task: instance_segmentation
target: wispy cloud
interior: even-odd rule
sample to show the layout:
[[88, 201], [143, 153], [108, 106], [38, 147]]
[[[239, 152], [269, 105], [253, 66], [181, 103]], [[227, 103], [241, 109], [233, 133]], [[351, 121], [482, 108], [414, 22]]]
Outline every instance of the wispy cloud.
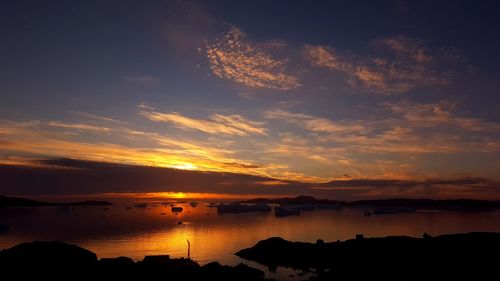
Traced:
[[143, 109], [139, 113], [152, 121], [159, 122], [164, 122], [173, 124], [176, 128], [187, 130], [197, 130], [211, 134], [222, 134], [244, 136], [251, 134], [255, 134], [266, 135], [267, 129], [263, 127], [263, 123], [249, 120], [239, 115], [224, 115], [215, 113], [210, 116], [209, 119], [199, 119], [187, 117], [177, 112], [162, 113], [149, 109]]
[[458, 116], [459, 115], [454, 114], [455, 104], [450, 102], [443, 101], [435, 103], [421, 104], [412, 103], [406, 100], [395, 102], [387, 102], [382, 105], [395, 114], [402, 117], [413, 127], [434, 127], [445, 126], [459, 128], [471, 132], [500, 132], [500, 124], [495, 122], [489, 122], [478, 118]]
[[270, 50], [274, 48], [280, 48], [283, 46], [276, 41], [264, 43], [255, 43], [249, 40], [244, 32], [233, 26], [229, 31], [206, 46], [206, 52], [210, 65], [213, 74], [219, 78], [230, 79], [250, 87], [288, 90], [296, 88], [300, 86], [299, 79], [290, 72], [287, 68], [287, 59], [279, 59], [272, 56]]
[[305, 114], [299, 113], [294, 113], [283, 110], [278, 109], [274, 110], [270, 110], [265, 112], [265, 117], [271, 119], [280, 119], [288, 123], [295, 124], [313, 132], [339, 133], [340, 132], [351, 132], [364, 131], [369, 130], [360, 122], [347, 122], [341, 121], [335, 122], [326, 118], [317, 117]]
[[71, 123], [56, 121], [52, 121], [48, 122], [49, 126], [62, 128], [80, 130], [84, 131], [105, 132], [110, 132], [112, 129], [105, 127], [101, 126], [97, 126], [83, 123]]
[[341, 51], [329, 46], [309, 45], [304, 48], [305, 57], [316, 67], [322, 67], [341, 72], [348, 76], [348, 83], [352, 86], [361, 90], [384, 94], [395, 94], [404, 93], [416, 87], [423, 86], [442, 86], [450, 83], [450, 72], [438, 70], [437, 63], [446, 58], [442, 52], [433, 56], [430, 51], [421, 40], [400, 36], [375, 40], [372, 45], [378, 53], [372, 56], [358, 55], [348, 51]]
[[[326, 156], [359, 153], [381, 153], [390, 154], [413, 153], [432, 153], [499, 152], [500, 144], [496, 138], [500, 130], [500, 124], [476, 118], [457, 115], [453, 109], [455, 105], [444, 101], [436, 103], [423, 104], [406, 101], [401, 101], [393, 103], [387, 102], [382, 104], [383, 112], [369, 118], [352, 120], [346, 119], [336, 121], [321, 117], [298, 113], [294, 113], [279, 109], [266, 111], [264, 117], [296, 125], [305, 130], [303, 134], [292, 138], [290, 134], [283, 134], [280, 144], [272, 146], [273, 153], [300, 155], [299, 151], [310, 159], [321, 159], [313, 155]], [[344, 164], [358, 164], [352, 161], [340, 161]]]
[[72, 110], [72, 111], [69, 112], [77, 116], [94, 120], [101, 122], [107, 122], [119, 124], [126, 124], [126, 122], [120, 121], [116, 119], [105, 116], [102, 116], [86, 112]]
[[[274, 165], [262, 164], [234, 157], [231, 148], [219, 149], [214, 141], [207, 142], [170, 137], [158, 133], [141, 131], [126, 127], [108, 127], [103, 129], [83, 123], [73, 123], [57, 121], [35, 121], [19, 122], [4, 120], [0, 120], [0, 140], [2, 144], [0, 162], [11, 163], [13, 155], [26, 155], [34, 158], [45, 157], [59, 157], [127, 164], [166, 167], [189, 167], [197, 170], [229, 172], [241, 172], [251, 174], [265, 175], [267, 168]], [[81, 131], [86, 134], [62, 134], [60, 130], [72, 130]], [[104, 139], [112, 139], [113, 141], [104, 141]], [[95, 134], [92, 138], [89, 133]], [[107, 137], [103, 138], [104, 133]]]

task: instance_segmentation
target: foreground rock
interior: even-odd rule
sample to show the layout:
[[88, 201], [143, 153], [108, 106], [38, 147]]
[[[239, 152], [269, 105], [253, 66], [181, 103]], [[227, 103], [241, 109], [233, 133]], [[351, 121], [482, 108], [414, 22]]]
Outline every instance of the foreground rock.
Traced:
[[53, 242], [34, 242], [21, 244], [11, 248], [0, 251], [0, 279], [5, 280], [153, 280], [159, 278], [165, 280], [264, 280], [264, 272], [254, 269], [242, 264], [234, 267], [221, 265], [217, 263], [212, 263], [202, 266], [190, 259], [171, 259], [168, 255], [154, 256], [146, 256], [143, 261], [135, 262], [128, 257], [106, 258], [98, 260], [95, 254], [78, 246], [55, 241]]
[[318, 275], [312, 279], [319, 280], [361, 280], [367, 278], [377, 280], [448, 280], [469, 278], [473, 280], [499, 279], [500, 273], [497, 268], [500, 249], [500, 233], [471, 233], [467, 234], [457, 234], [434, 237], [425, 234], [423, 239], [406, 237], [364, 238], [359, 234], [356, 239], [340, 242], [324, 243], [321, 239], [316, 243], [291, 242], [280, 238], [271, 238], [259, 242], [253, 247], [239, 251], [236, 255], [269, 266], [272, 271], [278, 266], [285, 266], [305, 270], [313, 269]]

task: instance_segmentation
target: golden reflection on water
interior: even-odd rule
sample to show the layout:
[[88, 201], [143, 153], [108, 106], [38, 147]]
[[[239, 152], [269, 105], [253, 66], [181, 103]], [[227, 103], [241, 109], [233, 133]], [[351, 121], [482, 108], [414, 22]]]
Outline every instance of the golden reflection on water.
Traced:
[[[0, 210], [0, 220], [12, 226], [12, 230], [0, 236], [0, 248], [6, 248], [22, 242], [37, 240], [61, 240], [77, 244], [94, 252], [100, 257], [128, 256], [140, 261], [145, 255], [168, 254], [174, 257], [187, 257], [187, 238], [191, 243], [191, 258], [201, 263], [205, 263], [216, 260], [226, 264], [235, 264], [241, 262], [233, 253], [243, 248], [250, 247], [260, 240], [275, 236], [280, 236], [289, 240], [314, 242], [320, 238], [326, 241], [344, 240], [354, 238], [355, 234], [362, 233], [368, 237], [395, 235], [407, 235], [420, 237], [425, 231], [433, 235], [447, 233], [482, 231], [500, 231], [500, 212], [473, 213], [455, 212], [421, 212], [405, 214], [365, 217], [363, 210], [345, 208], [341, 211], [323, 210], [303, 212], [301, 216], [280, 218], [275, 218], [273, 213], [219, 214], [206, 203], [200, 203], [194, 208], [188, 203], [175, 203], [184, 209], [179, 213], [172, 213], [171, 203], [151, 203], [145, 208], [133, 207], [134, 203], [112, 205], [109, 209], [101, 207], [77, 207], [66, 209], [50, 207]], [[126, 206], [132, 207], [129, 211]]]

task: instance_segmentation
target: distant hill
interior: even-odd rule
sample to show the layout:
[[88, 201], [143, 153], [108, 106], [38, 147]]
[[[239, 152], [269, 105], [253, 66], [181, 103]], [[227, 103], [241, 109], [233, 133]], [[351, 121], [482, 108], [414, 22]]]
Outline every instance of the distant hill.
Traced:
[[274, 198], [258, 198], [239, 202], [242, 203], [255, 203], [289, 205], [314, 204], [321, 204], [332, 205], [339, 204], [348, 207], [361, 207], [384, 208], [404, 207], [413, 208], [419, 210], [461, 210], [468, 211], [489, 210], [500, 209], [500, 201], [465, 199], [436, 200], [430, 199], [387, 199], [361, 200], [348, 202], [344, 201], [338, 201], [326, 199], [317, 199], [311, 196], [300, 196], [296, 197]]
[[477, 200], [469, 199], [431, 200], [433, 199], [380, 199], [378, 200], [362, 200], [346, 203], [347, 206], [362, 206], [385, 207], [409, 207], [417, 209], [434, 210], [465, 210], [469, 211], [480, 210], [487, 210], [500, 209], [500, 201]]
[[345, 202], [331, 200], [327, 199], [317, 199], [311, 196], [299, 196], [297, 197], [274, 198], [269, 199], [267, 198], [259, 198], [243, 201], [240, 203], [256, 203], [254, 204], [260, 203], [271, 204], [290, 205], [313, 204], [326, 204], [330, 205], [339, 204]]
[[46, 202], [35, 200], [23, 198], [16, 197], [0, 196], [0, 207], [29, 207], [52, 206], [101, 206], [112, 205], [112, 203], [107, 201], [95, 201], [91, 200], [74, 202], [70, 203], [60, 203]]

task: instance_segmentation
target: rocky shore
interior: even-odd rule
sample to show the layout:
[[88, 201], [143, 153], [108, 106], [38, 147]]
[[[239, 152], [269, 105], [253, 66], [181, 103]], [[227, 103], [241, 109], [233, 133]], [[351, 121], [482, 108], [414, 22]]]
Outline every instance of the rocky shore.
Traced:
[[384, 280], [488, 280], [498, 279], [500, 275], [498, 268], [500, 245], [500, 233], [469, 233], [465, 234], [452, 234], [433, 237], [425, 233], [422, 238], [399, 236], [379, 238], [365, 238], [360, 234], [354, 239], [329, 243], [319, 240], [315, 243], [292, 242], [276, 237], [261, 241], [254, 246], [235, 253], [240, 257], [266, 265], [272, 270], [279, 266], [290, 267], [307, 271], [313, 271], [316, 275], [311, 280], [361, 280], [365, 279]]
[[[359, 234], [355, 239], [327, 243], [321, 240], [314, 243], [292, 242], [276, 237], [261, 241], [251, 248], [243, 249], [235, 254], [241, 257], [268, 266], [271, 271], [280, 266], [293, 268], [303, 272], [309, 272], [310, 280], [361, 280], [367, 278], [377, 280], [461, 280], [465, 278], [472, 280], [496, 280], [500, 274], [497, 268], [500, 249], [500, 233], [468, 233], [444, 235], [433, 237], [426, 234], [421, 238], [394, 236], [379, 238], [366, 238]], [[93, 252], [74, 245], [56, 241], [48, 242], [36, 242], [25, 243], [0, 251], [0, 261], [1, 275], [9, 280], [147, 280], [155, 278], [170, 280], [266, 280], [264, 272], [246, 265], [226, 266], [213, 262], [202, 266], [190, 259], [182, 258], [171, 258], [167, 255], [147, 256], [141, 261], [134, 261], [128, 257], [106, 258], [98, 259]]]
[[264, 280], [264, 272], [241, 264], [234, 266], [225, 266], [214, 262], [201, 266], [193, 260], [185, 258], [171, 258], [167, 255], [147, 256], [141, 261], [134, 261], [128, 257], [106, 258], [98, 259], [95, 253], [78, 246], [57, 241], [36, 241], [29, 243], [25, 243], [0, 251], [0, 267], [2, 280], [152, 280], [156, 279], [169, 280], [260, 280]]

